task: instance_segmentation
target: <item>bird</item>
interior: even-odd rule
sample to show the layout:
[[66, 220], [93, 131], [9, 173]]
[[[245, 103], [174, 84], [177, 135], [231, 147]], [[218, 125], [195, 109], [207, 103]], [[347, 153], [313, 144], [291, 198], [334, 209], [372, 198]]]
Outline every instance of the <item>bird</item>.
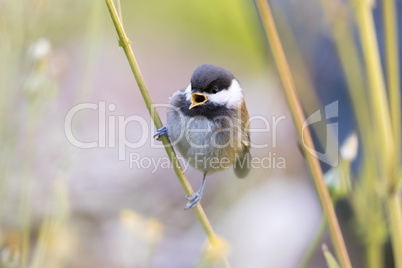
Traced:
[[185, 197], [188, 201], [185, 207], [186, 210], [195, 207], [201, 200], [206, 177], [226, 169], [233, 165], [234, 171], [238, 178], [245, 178], [249, 172], [251, 163], [250, 144], [249, 116], [242, 89], [238, 81], [231, 72], [220, 66], [209, 64], [205, 64], [196, 68], [187, 87], [172, 94], [169, 99], [169, 106], [167, 110], [167, 121], [164, 127], [158, 129], [154, 136], [159, 141], [162, 135], [167, 135], [171, 143], [191, 166], [203, 172], [203, 178], [199, 190], [189, 197]]

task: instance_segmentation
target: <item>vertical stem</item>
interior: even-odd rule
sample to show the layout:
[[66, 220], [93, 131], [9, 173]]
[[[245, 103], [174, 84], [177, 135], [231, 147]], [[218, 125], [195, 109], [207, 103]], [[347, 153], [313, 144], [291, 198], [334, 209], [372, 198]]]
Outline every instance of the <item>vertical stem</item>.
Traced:
[[[356, 188], [364, 189], [367, 199], [371, 199], [382, 212], [383, 202], [383, 198], [378, 195], [378, 177], [379, 173], [377, 163], [372, 123], [367, 95], [364, 84], [364, 77], [357, 47], [352, 33], [348, 15], [348, 7], [340, 2], [336, 4], [330, 0], [321, 0], [322, 7], [330, 26], [332, 34], [348, 87], [348, 92], [352, 102], [357, 124], [361, 139], [363, 151], [363, 158], [361, 164], [362, 168], [365, 172], [361, 176], [360, 182], [355, 185]], [[357, 205], [356, 210], [356, 217], [360, 226], [364, 226], [365, 244], [367, 267], [373, 268], [382, 266], [383, 254], [382, 248], [385, 237], [379, 236], [371, 231], [381, 228], [385, 228], [385, 220], [372, 221], [367, 219], [368, 214], [363, 213], [373, 205], [362, 202]]]
[[[256, 0], [257, 8], [261, 18], [274, 58], [276, 64], [282, 81], [287, 101], [300, 140], [303, 140], [303, 123], [306, 121], [297, 95], [293, 79], [274, 23], [268, 2], [265, 0]], [[311, 154], [305, 150], [305, 154], [314, 180], [320, 201], [323, 208], [324, 214], [327, 220], [333, 244], [335, 248], [337, 256], [340, 262], [342, 267], [347, 268], [351, 267], [351, 265], [344, 241], [342, 235], [335, 213], [329, 194], [323, 179], [323, 175], [321, 169], [317, 156]], [[307, 128], [304, 133], [304, 139], [305, 145], [311, 148], [315, 148], [310, 133]]]
[[382, 249], [383, 244], [379, 244], [375, 240], [373, 244], [370, 240], [366, 246], [366, 267], [369, 268], [376, 268], [381, 267], [384, 265], [383, 254], [382, 255], [383, 247]]
[[379, 159], [380, 159], [384, 174], [388, 179], [389, 186], [393, 184], [390, 177], [392, 169], [394, 153], [392, 131], [389, 111], [389, 107], [386, 96], [386, 91], [382, 70], [376, 35], [372, 13], [372, 1], [368, 0], [357, 0], [356, 7], [356, 15], [363, 51], [364, 57], [366, 64], [367, 76], [369, 80], [370, 98], [373, 109], [374, 128], [377, 134]]
[[[145, 103], [157, 130], [163, 126], [163, 125], [159, 116], [156, 111], [147, 89], [138, 65], [128, 39], [120, 22], [114, 5], [112, 0], [105, 0], [115, 27], [119, 37], [119, 44], [123, 49], [133, 73]], [[186, 195], [189, 196], [194, 193], [190, 184], [186, 178], [172, 146], [167, 136], [163, 135], [161, 139], [164, 145], [165, 149], [180, 183]], [[216, 235], [200, 203], [198, 203], [193, 209], [211, 244], [214, 245], [216, 240]], [[229, 263], [224, 257], [222, 262], [229, 268]]]
[[402, 231], [402, 227], [401, 202], [400, 198], [399, 193], [394, 193], [387, 197], [387, 205], [389, 213], [390, 231], [391, 238], [393, 249], [393, 253], [395, 261], [395, 268], [402, 268], [402, 236], [401, 238]]
[[389, 90], [389, 98], [391, 110], [391, 117], [393, 129], [394, 139], [396, 151], [395, 154], [395, 162], [398, 167], [400, 163], [401, 135], [401, 125], [400, 97], [401, 99], [400, 90], [399, 63], [398, 40], [397, 22], [395, 0], [382, 0], [383, 8], [383, 18], [385, 41], [385, 59], [386, 65], [387, 83]]
[[[387, 187], [386, 196], [386, 205], [388, 210], [390, 230], [396, 267], [402, 268], [402, 223], [400, 199], [398, 188], [399, 184], [397, 168], [398, 170], [399, 160], [397, 164], [395, 160], [398, 153], [395, 152], [401, 148], [395, 148], [395, 139], [392, 129], [388, 103], [387, 103], [385, 86], [382, 71], [376, 35], [372, 13], [372, 2], [365, 0], [357, 0], [356, 15], [365, 59], [367, 68], [367, 74], [369, 78], [371, 100], [373, 107], [373, 113], [375, 130], [379, 141], [379, 146], [377, 152], [380, 160], [382, 170], [380, 174], [382, 178], [386, 179]], [[392, 44], [387, 44], [387, 49], [392, 48]], [[394, 58], [398, 55], [390, 55]], [[400, 121], [396, 124], [400, 127]], [[396, 81], [389, 81], [393, 84]], [[399, 107], [394, 107], [394, 109], [399, 109]], [[391, 43], [389, 38], [387, 42]], [[388, 65], [390, 63], [388, 58]], [[394, 124], [394, 131], [396, 129]]]
[[398, 190], [400, 186], [399, 174], [399, 169], [401, 154], [401, 132], [400, 89], [399, 64], [398, 41], [398, 37], [396, 11], [395, 0], [382, 0], [383, 8], [383, 20], [385, 40], [385, 59], [386, 65], [387, 83], [389, 91], [389, 97], [391, 112], [391, 119], [392, 123], [395, 153], [394, 158], [394, 167], [392, 176], [395, 178], [391, 190], [387, 199], [390, 221], [390, 231], [393, 244], [393, 252], [395, 257], [396, 267], [402, 267], [402, 229], [401, 202]]

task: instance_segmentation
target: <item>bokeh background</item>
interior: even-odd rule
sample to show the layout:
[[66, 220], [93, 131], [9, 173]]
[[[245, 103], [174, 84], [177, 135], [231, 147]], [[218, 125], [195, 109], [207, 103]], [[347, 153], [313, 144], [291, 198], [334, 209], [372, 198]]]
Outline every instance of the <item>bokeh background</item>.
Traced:
[[[185, 211], [184, 193], [172, 168], [130, 167], [130, 153], [136, 153], [147, 159], [167, 158], [164, 149], [152, 147], [154, 127], [123, 52], [104, 1], [30, 0], [10, 1], [0, 0], [0, 132], [1, 139], [0, 184], [0, 267], [211, 267], [206, 236], [192, 211]], [[319, 228], [322, 217], [320, 205], [304, 159], [298, 148], [298, 140], [265, 37], [253, 1], [127, 1], [121, 0], [121, 7], [124, 26], [153, 102], [157, 104], [166, 104], [171, 93], [186, 87], [195, 68], [204, 63], [220, 65], [232, 71], [242, 85], [250, 116], [264, 117], [272, 125], [276, 117], [285, 116], [274, 131], [264, 131], [264, 120], [254, 120], [250, 127], [262, 130], [252, 133], [251, 138], [255, 144], [267, 144], [267, 148], [253, 149], [252, 155], [259, 158], [270, 157], [271, 167], [253, 169], [246, 179], [238, 180], [231, 169], [208, 177], [201, 203], [217, 234], [225, 241], [222, 250], [233, 267], [298, 267]], [[347, 96], [345, 83], [338, 62], [323, 13], [317, 1], [270, 1], [279, 31], [307, 116], [334, 100], [339, 100], [339, 138], [341, 143], [354, 129], [353, 113]], [[116, 132], [115, 143], [121, 134], [134, 143], [146, 135], [146, 144], [137, 149], [126, 148], [126, 160], [118, 160], [118, 148], [108, 145], [103, 148], [81, 149], [71, 144], [65, 135], [65, 118], [70, 109], [81, 103], [101, 104], [115, 104], [115, 111], [106, 110], [106, 127], [120, 116], [140, 115], [147, 123], [147, 130], [136, 122], [128, 123], [124, 134]], [[72, 130], [77, 139], [84, 142], [98, 141], [99, 115], [95, 109], [78, 112], [72, 121]], [[342, 225], [354, 267], [364, 267], [360, 240], [347, 221]], [[190, 167], [185, 172], [194, 189], [198, 189], [203, 175]], [[325, 261], [319, 246], [308, 267], [325, 267]], [[315, 125], [316, 135], [326, 138], [326, 122]], [[274, 165], [281, 157], [285, 162], [284, 169]], [[166, 110], [158, 109], [163, 123], [166, 119]], [[329, 236], [324, 234], [323, 240], [332, 250]]]

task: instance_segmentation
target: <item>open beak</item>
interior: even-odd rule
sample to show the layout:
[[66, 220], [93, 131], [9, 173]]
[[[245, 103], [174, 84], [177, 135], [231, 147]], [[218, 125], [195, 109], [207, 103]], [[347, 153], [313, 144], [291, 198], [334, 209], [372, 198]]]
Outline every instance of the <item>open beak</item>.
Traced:
[[207, 99], [205, 95], [201, 93], [193, 93], [191, 96], [191, 100], [192, 104], [189, 107], [189, 109], [192, 109], [194, 107], [199, 106], [203, 104], [207, 101]]

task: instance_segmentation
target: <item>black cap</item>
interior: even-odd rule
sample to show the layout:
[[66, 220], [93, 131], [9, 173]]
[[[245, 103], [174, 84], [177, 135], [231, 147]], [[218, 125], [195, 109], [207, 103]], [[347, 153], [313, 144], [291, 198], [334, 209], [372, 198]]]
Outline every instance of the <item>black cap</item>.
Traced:
[[192, 76], [191, 81], [192, 91], [214, 93], [212, 91], [215, 86], [219, 90], [217, 91], [223, 90], [229, 88], [234, 78], [233, 74], [229, 71], [222, 67], [210, 64], [205, 64], [198, 67], [194, 72]]

